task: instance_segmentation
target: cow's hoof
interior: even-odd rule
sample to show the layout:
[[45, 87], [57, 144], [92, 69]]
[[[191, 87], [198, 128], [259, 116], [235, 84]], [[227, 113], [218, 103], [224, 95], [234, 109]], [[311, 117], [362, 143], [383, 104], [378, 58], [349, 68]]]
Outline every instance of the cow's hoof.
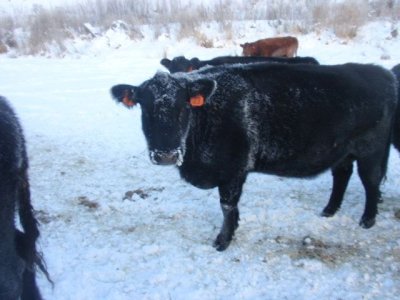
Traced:
[[328, 208], [325, 208], [321, 213], [320, 215], [323, 217], [333, 217], [335, 215], [336, 211], [336, 210]]
[[213, 247], [216, 248], [217, 251], [223, 251], [227, 249], [230, 244], [231, 240], [232, 239], [228, 239], [221, 234], [219, 234], [214, 242]]
[[359, 224], [362, 228], [367, 229], [368, 229], [375, 225], [375, 218], [368, 219], [363, 217], [360, 222]]

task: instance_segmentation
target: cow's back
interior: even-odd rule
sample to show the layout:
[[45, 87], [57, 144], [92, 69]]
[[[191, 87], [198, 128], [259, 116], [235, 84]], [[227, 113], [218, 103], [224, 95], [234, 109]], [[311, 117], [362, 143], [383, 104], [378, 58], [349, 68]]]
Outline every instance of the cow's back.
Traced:
[[299, 64], [314, 64], [318, 65], [319, 63], [315, 58], [311, 57], [276, 57], [254, 56], [223, 56], [221, 57], [217, 57], [210, 60], [204, 61], [201, 62], [201, 67], [208, 65], [213, 66], [217, 66], [225, 64], [240, 64], [261, 63], [276, 63]]

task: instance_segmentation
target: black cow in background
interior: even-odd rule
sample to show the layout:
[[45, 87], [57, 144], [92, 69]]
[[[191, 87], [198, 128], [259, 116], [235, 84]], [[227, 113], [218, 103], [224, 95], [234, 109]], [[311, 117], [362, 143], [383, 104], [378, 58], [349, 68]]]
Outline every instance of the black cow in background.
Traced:
[[[392, 71], [395, 75], [397, 79], [398, 89], [398, 102], [400, 103], [400, 64], [398, 64], [391, 69]], [[396, 147], [397, 144], [397, 148], [400, 152], [400, 136], [395, 134], [394, 133], [393, 139], [393, 143]], [[394, 129], [395, 127], [394, 132], [399, 132], [400, 130], [400, 118], [398, 118], [395, 120]], [[400, 105], [399, 105], [397, 109], [398, 109], [398, 113], [396, 114], [400, 115]]]
[[170, 73], [183, 72], [190, 72], [201, 68], [207, 66], [217, 66], [225, 64], [245, 64], [263, 62], [277, 63], [298, 64], [320, 64], [315, 58], [309, 57], [295, 57], [291, 58], [277, 57], [255, 57], [233, 56], [223, 56], [214, 58], [210, 60], [200, 60], [197, 58], [187, 59], [183, 56], [179, 56], [170, 60], [166, 58], [162, 59], [159, 63], [168, 69]]
[[[36, 249], [36, 241], [39, 236], [38, 224], [33, 214], [30, 198], [30, 190], [27, 171], [28, 167], [28, 162], [23, 132], [16, 116], [6, 100], [0, 96], [0, 230], [1, 234], [0, 247], [0, 299], [4, 300], [27, 299], [37, 300], [42, 298], [36, 283], [35, 275], [37, 267], [50, 279], [41, 256]], [[19, 212], [19, 218], [23, 231], [17, 230], [15, 222], [15, 211]]]
[[397, 79], [399, 90], [398, 96], [400, 100], [400, 64], [396, 64], [398, 65], [394, 66], [391, 70], [394, 74]]
[[[331, 66], [259, 63], [255, 64], [223, 66], [203, 69], [195, 72], [171, 74], [159, 73], [139, 86], [117, 85], [111, 89], [112, 97], [130, 107], [139, 102], [142, 110], [142, 128], [147, 141], [151, 161], [158, 165], [176, 164], [183, 178], [200, 189], [218, 187], [224, 220], [222, 227], [214, 243], [216, 249], [221, 251], [228, 248], [238, 224], [239, 216], [238, 203], [248, 172], [260, 172], [282, 176], [304, 178], [315, 176], [327, 170], [332, 169], [333, 187], [329, 201], [321, 215], [333, 216], [340, 207], [353, 169], [353, 161], [357, 162], [359, 175], [365, 190], [366, 199], [364, 212], [360, 221], [362, 228], [369, 228], [375, 224], [380, 183], [386, 172], [394, 119], [400, 120], [399, 110], [395, 113], [397, 105], [396, 81], [391, 71], [372, 65], [350, 64]], [[393, 131], [396, 137], [400, 137], [400, 128]]]

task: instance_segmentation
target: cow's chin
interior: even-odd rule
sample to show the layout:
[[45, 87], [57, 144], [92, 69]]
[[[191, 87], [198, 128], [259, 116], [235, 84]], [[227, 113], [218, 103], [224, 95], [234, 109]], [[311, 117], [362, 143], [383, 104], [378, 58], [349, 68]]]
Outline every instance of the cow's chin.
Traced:
[[183, 154], [182, 150], [179, 148], [177, 149], [168, 151], [152, 150], [150, 152], [150, 159], [153, 164], [158, 165], [175, 165], [179, 167], [183, 164]]

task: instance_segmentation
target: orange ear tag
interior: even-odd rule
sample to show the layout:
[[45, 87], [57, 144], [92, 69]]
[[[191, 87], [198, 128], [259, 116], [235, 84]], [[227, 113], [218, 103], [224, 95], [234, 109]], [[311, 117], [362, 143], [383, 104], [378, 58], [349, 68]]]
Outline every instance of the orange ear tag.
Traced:
[[135, 102], [128, 98], [130, 97], [126, 96], [125, 96], [122, 101], [125, 105], [129, 107], [133, 107], [135, 104]]
[[200, 107], [204, 105], [205, 101], [204, 96], [200, 94], [197, 95], [190, 98], [190, 103], [192, 107]]

